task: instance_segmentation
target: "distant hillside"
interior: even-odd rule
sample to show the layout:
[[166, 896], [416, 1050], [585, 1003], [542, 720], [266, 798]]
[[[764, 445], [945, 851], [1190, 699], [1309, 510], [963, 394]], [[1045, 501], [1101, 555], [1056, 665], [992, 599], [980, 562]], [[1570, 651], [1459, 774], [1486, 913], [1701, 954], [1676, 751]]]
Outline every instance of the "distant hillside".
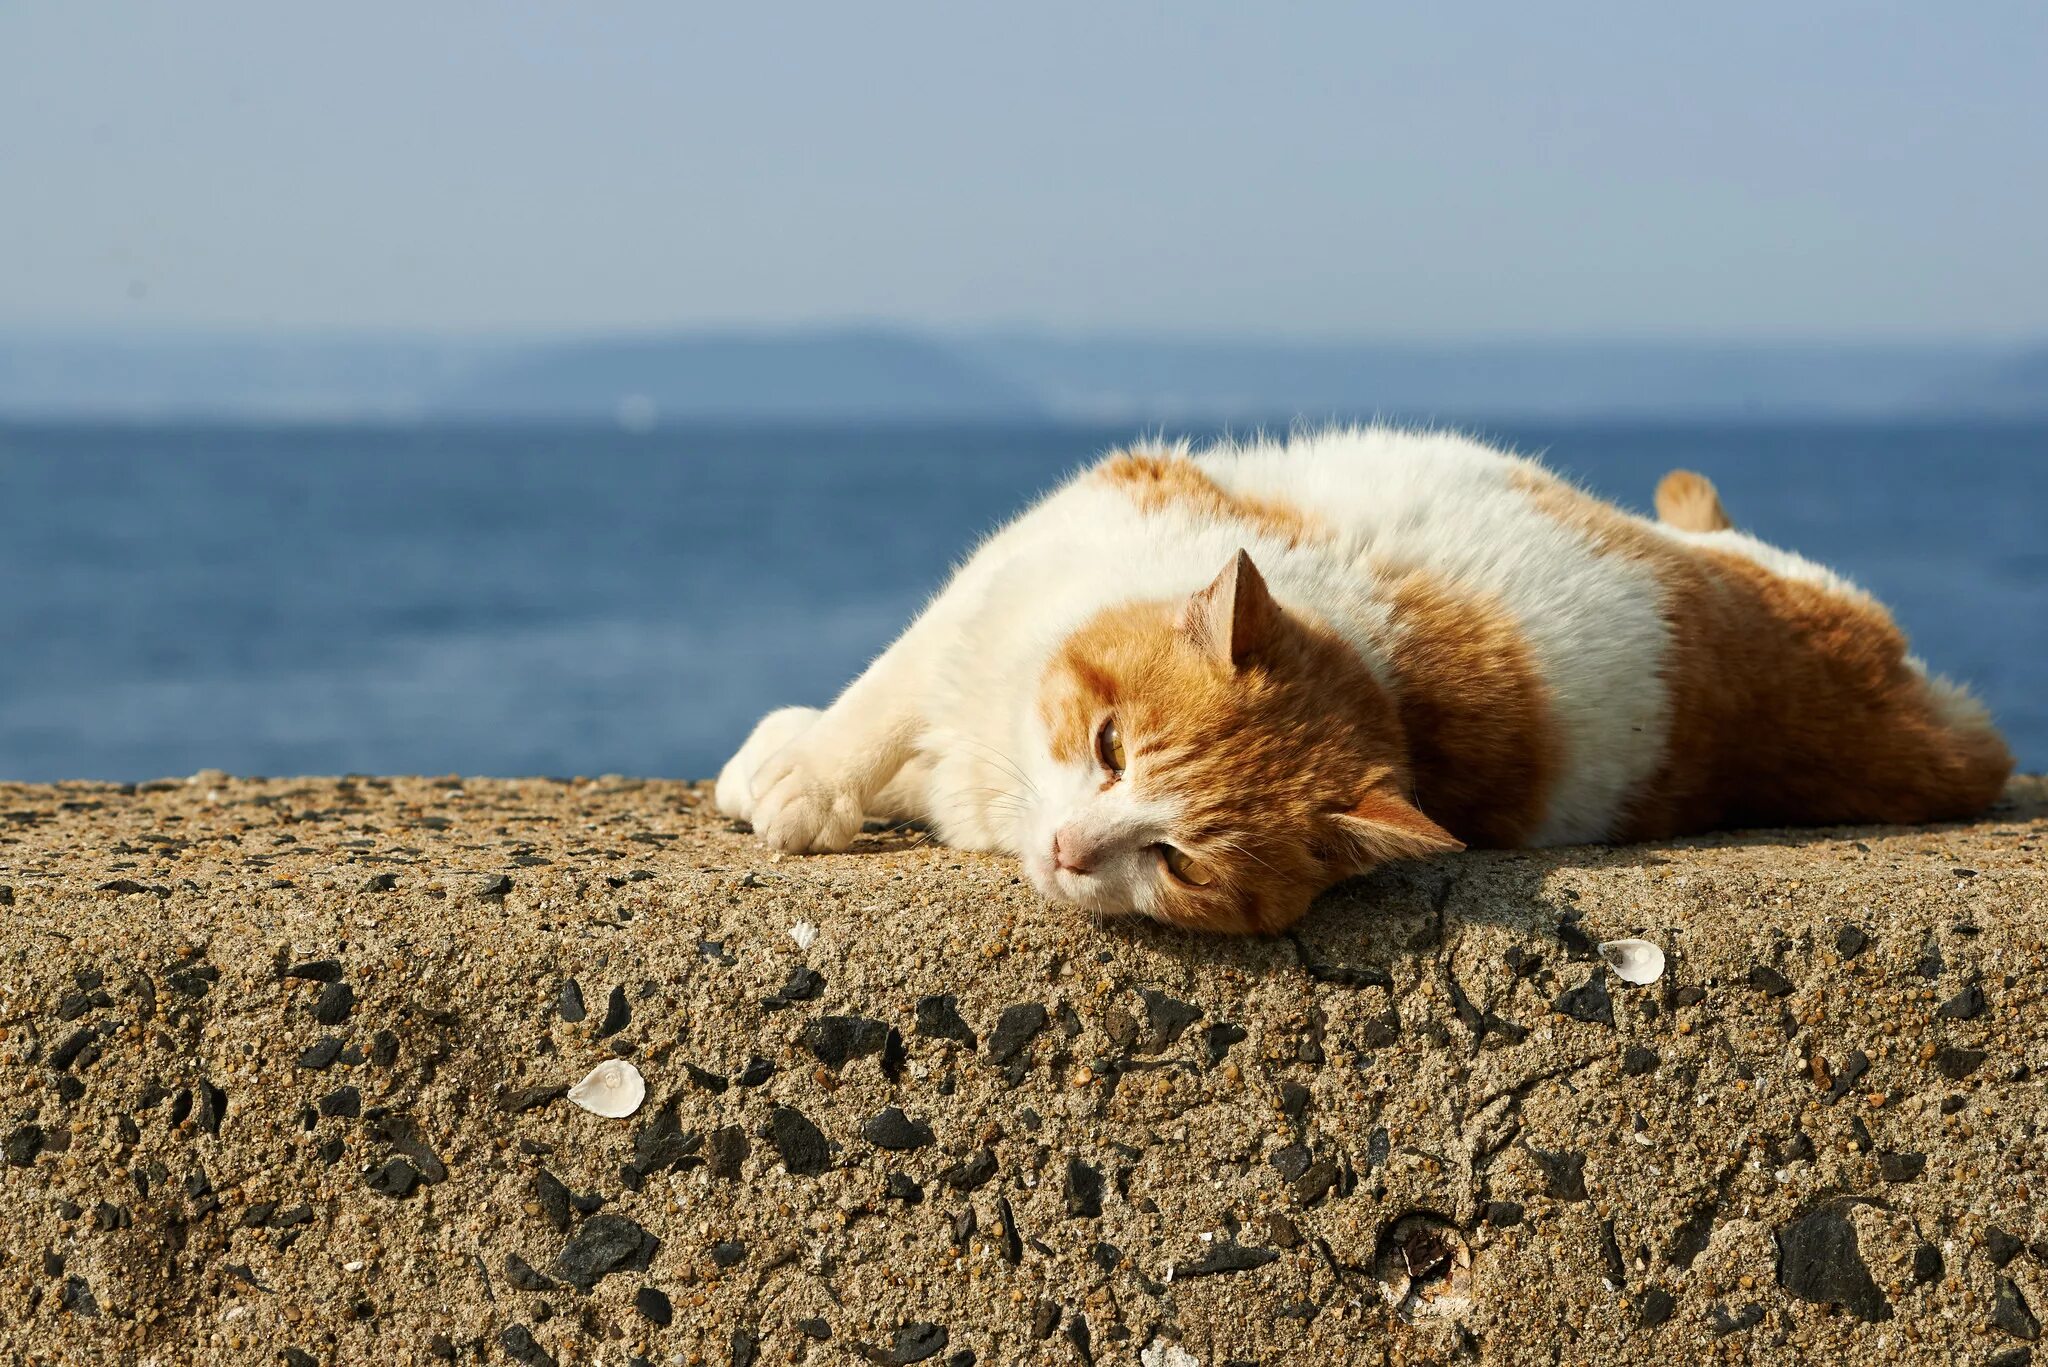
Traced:
[[1547, 341], [1451, 343], [1229, 341], [975, 333], [940, 335], [872, 328], [702, 333], [599, 339], [243, 336], [44, 337], [0, 334], [0, 417], [21, 419], [604, 422], [639, 428], [680, 421], [886, 421], [1058, 419], [1144, 423], [1226, 421], [1246, 424], [1379, 416], [1463, 421], [1523, 418], [1952, 418], [2048, 415], [2048, 346]]
[[804, 334], [734, 334], [585, 342], [542, 347], [495, 364], [438, 394], [434, 411], [454, 415], [618, 419], [629, 424], [676, 418], [854, 418], [1017, 417], [1039, 412], [1040, 406], [1032, 392], [940, 343], [889, 331]]
[[1466, 416], [1888, 416], [1929, 409], [2011, 353], [1987, 347], [1734, 344], [1672, 342], [1546, 341], [1451, 344], [1178, 342], [1143, 339], [1058, 339], [1017, 335], [964, 339], [965, 354], [1031, 387], [1056, 412], [1100, 418], [1258, 418], [1374, 414]]

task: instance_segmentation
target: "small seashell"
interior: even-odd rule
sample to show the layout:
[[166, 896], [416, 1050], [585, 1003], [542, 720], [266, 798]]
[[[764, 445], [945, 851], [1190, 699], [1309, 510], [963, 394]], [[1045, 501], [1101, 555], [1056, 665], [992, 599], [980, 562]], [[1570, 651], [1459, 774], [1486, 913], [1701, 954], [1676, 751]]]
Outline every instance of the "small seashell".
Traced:
[[800, 921], [790, 928], [789, 935], [800, 949], [809, 949], [819, 933], [815, 925], [807, 921]]
[[1640, 939], [1621, 939], [1598, 944], [1598, 951], [1620, 978], [1633, 985], [1644, 985], [1657, 981], [1663, 974], [1666, 961], [1664, 953], [1655, 943]]
[[620, 1059], [611, 1059], [600, 1064], [569, 1090], [568, 1098], [589, 1112], [609, 1118], [623, 1118], [631, 1115], [640, 1107], [646, 1095], [646, 1084], [639, 1070], [630, 1062]]

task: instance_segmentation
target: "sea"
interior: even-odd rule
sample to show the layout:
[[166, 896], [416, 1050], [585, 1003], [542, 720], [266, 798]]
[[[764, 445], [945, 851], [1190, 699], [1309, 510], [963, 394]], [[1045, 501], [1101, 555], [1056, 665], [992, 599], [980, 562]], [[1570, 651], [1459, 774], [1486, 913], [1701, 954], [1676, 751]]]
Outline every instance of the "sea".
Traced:
[[[1062, 476], [1130, 437], [1183, 430], [1080, 425], [595, 427], [111, 425], [0, 424], [0, 780], [141, 780], [218, 769], [241, 774], [712, 775], [762, 711], [786, 703], [823, 704], [893, 637], [974, 541]], [[1658, 476], [1677, 465], [1710, 474], [1741, 526], [1841, 570], [1888, 602], [1932, 666], [1973, 684], [1994, 710], [2026, 770], [2048, 770], [2048, 424], [1507, 423], [1463, 425], [1547, 462], [1629, 507], [1645, 508]]]

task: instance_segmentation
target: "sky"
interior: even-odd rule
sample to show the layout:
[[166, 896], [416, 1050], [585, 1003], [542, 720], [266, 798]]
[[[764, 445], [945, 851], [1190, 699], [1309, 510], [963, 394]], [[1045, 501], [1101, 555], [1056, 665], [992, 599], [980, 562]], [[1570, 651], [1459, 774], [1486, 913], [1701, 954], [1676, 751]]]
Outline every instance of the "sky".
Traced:
[[866, 321], [1164, 335], [1420, 338], [1580, 335], [1743, 338], [2021, 339], [2048, 332], [2048, 8], [2034, 0], [1910, 3], [1529, 4], [1169, 3], [675, 5], [356, 0], [347, 5], [97, 0], [0, 7], [0, 328], [463, 332], [636, 330]]

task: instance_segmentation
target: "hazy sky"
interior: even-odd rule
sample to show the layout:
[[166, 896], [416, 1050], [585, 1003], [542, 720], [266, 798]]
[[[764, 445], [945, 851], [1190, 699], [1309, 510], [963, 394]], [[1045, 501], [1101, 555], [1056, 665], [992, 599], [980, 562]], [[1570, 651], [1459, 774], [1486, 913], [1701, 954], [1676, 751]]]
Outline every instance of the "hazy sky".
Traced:
[[860, 319], [1132, 331], [1390, 336], [1613, 332], [1739, 336], [2039, 336], [2048, 331], [2048, 6], [2037, 0], [1892, 3], [1334, 3], [690, 4], [351, 0], [348, 4], [53, 0], [0, 8], [0, 326], [202, 325], [433, 329], [654, 327]]

